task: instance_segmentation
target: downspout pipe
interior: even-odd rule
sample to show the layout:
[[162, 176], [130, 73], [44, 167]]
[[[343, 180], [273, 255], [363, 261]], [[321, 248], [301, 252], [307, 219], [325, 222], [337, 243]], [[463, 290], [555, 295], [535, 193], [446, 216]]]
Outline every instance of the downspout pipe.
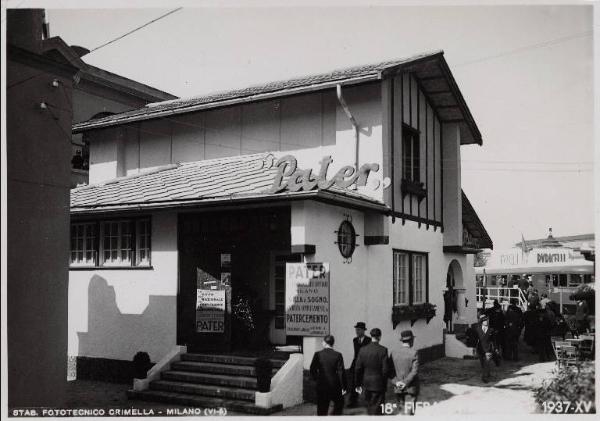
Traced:
[[336, 88], [337, 98], [340, 104], [346, 115], [349, 119], [354, 129], [355, 135], [355, 168], [357, 172], [359, 168], [359, 126], [356, 120], [352, 114], [343, 96], [342, 91], [342, 86], [337, 83]]

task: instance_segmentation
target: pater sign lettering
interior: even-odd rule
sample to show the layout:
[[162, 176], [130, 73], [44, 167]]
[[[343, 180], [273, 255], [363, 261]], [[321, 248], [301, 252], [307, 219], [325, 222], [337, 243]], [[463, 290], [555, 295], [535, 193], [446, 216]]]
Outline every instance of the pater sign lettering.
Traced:
[[[330, 156], [325, 156], [320, 163], [321, 166], [318, 174], [314, 175], [312, 169], [302, 170], [297, 167], [297, 161], [295, 156], [287, 155], [280, 158], [275, 165], [278, 169], [278, 171], [270, 191], [276, 193], [286, 190], [294, 192], [303, 190], [308, 191], [318, 187], [320, 189], [327, 189], [334, 185], [343, 188], [347, 188], [356, 183], [357, 186], [365, 186], [370, 173], [379, 171], [379, 164], [376, 163], [364, 164], [357, 170], [354, 166], [345, 166], [339, 169], [332, 179], [327, 179], [327, 174], [329, 167], [333, 160]], [[283, 177], [289, 177], [286, 181]]]

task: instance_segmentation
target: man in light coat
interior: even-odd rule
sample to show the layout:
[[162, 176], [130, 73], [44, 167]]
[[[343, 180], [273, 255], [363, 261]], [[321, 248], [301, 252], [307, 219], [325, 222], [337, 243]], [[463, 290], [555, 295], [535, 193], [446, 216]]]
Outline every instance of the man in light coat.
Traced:
[[402, 347], [391, 351], [390, 356], [393, 364], [394, 372], [394, 376], [391, 381], [393, 385], [400, 415], [414, 415], [416, 407], [416, 403], [420, 387], [418, 374], [419, 368], [419, 359], [417, 350], [413, 349], [414, 337], [412, 330], [406, 330], [401, 332], [401, 337]]

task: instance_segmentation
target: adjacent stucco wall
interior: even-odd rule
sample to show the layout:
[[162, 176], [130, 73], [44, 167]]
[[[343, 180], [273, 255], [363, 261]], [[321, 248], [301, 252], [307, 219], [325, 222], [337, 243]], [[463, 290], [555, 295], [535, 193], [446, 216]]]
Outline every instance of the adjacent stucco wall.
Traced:
[[137, 351], [147, 351], [152, 361], [158, 361], [176, 344], [177, 272], [178, 257], [177, 252], [177, 215], [173, 213], [157, 213], [152, 216], [152, 270], [71, 270], [69, 278], [69, 303], [68, 348], [70, 357], [79, 356], [96, 357], [125, 360], [131, 360]]
[[443, 199], [444, 245], [451, 246], [463, 245], [462, 210], [461, 177], [460, 138], [460, 131], [457, 123], [443, 124], [443, 157], [444, 161], [443, 176]]
[[138, 106], [142, 106], [145, 104], [141, 101], [137, 101], [135, 104], [134, 101], [123, 98], [121, 102], [106, 97], [99, 94], [83, 91], [80, 86], [78, 89], [73, 89], [73, 123], [79, 123], [90, 119], [97, 114], [101, 112], [105, 112], [120, 113], [129, 110]]

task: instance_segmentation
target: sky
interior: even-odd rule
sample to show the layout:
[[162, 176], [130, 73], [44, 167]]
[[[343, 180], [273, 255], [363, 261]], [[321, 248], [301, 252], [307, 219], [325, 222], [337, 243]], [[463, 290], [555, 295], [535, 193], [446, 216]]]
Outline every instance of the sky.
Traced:
[[[493, 241], [496, 249], [505, 249], [522, 239], [544, 238], [551, 226], [556, 237], [594, 232], [593, 156], [593, 14], [591, 6], [387, 6], [322, 7], [186, 7], [82, 58], [86, 62], [177, 95], [185, 97], [408, 56], [441, 48], [483, 136], [483, 146], [462, 146], [462, 185]], [[46, 9], [51, 35], [60, 36], [68, 43], [93, 49], [178, 7], [168, 8], [136, 9]]]

